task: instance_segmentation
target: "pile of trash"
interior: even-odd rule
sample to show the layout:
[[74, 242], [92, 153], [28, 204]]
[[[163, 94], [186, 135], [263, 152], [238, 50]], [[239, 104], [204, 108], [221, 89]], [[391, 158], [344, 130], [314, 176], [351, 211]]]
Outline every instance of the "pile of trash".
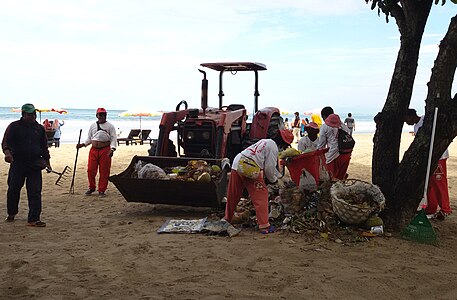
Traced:
[[212, 165], [203, 160], [190, 160], [186, 166], [178, 166], [162, 168], [154, 164], [139, 160], [135, 165], [134, 170], [131, 176], [133, 178], [147, 179], [164, 180], [190, 181], [201, 182], [206, 182], [217, 181], [221, 174], [221, 168], [217, 165]]
[[[320, 238], [327, 239], [339, 243], [367, 241], [371, 237], [383, 235], [383, 224], [382, 219], [373, 214], [367, 221], [357, 225], [344, 223], [334, 211], [332, 203], [331, 189], [334, 183], [328, 180], [320, 183], [318, 187], [314, 181], [314, 187], [309, 180], [307, 184], [301, 184], [306, 181], [301, 178], [300, 186], [296, 186], [290, 179], [290, 177], [285, 176], [274, 185], [268, 185], [269, 195], [269, 215], [270, 223], [283, 231], [296, 233], [304, 236], [305, 240], [310, 241]], [[233, 224], [237, 223], [247, 227], [256, 227], [255, 209], [249, 198], [242, 198], [238, 205], [233, 220]]]

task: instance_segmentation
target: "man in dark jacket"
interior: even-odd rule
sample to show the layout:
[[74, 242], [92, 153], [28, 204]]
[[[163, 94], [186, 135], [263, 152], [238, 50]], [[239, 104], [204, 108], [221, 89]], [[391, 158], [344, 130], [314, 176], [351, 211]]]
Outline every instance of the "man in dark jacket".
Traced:
[[8, 177], [7, 206], [8, 216], [6, 222], [13, 222], [18, 210], [21, 189], [26, 181], [29, 208], [28, 219], [28, 225], [36, 227], [45, 227], [47, 224], [40, 220], [42, 202], [41, 198], [42, 184], [42, 169], [47, 168], [51, 171], [50, 158], [45, 131], [44, 127], [36, 121], [36, 110], [33, 104], [24, 104], [21, 109], [22, 115], [20, 120], [12, 122], [6, 129], [2, 142], [2, 149], [5, 156], [4, 159], [10, 166]]

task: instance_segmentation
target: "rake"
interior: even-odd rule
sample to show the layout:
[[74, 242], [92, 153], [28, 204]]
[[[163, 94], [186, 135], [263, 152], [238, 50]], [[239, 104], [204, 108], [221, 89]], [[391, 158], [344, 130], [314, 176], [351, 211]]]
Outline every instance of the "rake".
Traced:
[[65, 166], [65, 167], [61, 173], [60, 171], [60, 173], [50, 169], [46, 169], [47, 172], [49, 173], [53, 173], [59, 175], [55, 183], [57, 185], [60, 187], [62, 187], [63, 182], [66, 180], [71, 173], [71, 169], [69, 166]]
[[[75, 159], [73, 172], [72, 179], [69, 191], [69, 194], [74, 194], [74, 183], [76, 171], [77, 164], [77, 160], [79, 151], [79, 148], [77, 148], [76, 151], [76, 155]], [[78, 141], [78, 144], [80, 144], [82, 132], [82, 129], [80, 129]]]

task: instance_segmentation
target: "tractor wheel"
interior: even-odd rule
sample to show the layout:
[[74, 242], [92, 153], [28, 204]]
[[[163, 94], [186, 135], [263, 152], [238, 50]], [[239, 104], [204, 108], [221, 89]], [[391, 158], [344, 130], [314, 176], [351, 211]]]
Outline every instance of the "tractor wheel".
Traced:
[[277, 137], [279, 131], [280, 119], [280, 115], [278, 114], [273, 114], [270, 121], [267, 134], [267, 138], [273, 139]]

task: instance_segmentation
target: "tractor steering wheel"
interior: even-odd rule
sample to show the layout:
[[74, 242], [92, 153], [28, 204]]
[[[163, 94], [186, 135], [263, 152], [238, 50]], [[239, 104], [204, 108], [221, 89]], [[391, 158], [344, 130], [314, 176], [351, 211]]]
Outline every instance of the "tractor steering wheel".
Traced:
[[186, 101], [185, 100], [181, 100], [183, 101], [180, 101], [176, 107], [176, 111], [179, 111], [180, 109], [180, 107], [183, 103], [186, 111], [187, 108], [188, 110], [188, 105]]

